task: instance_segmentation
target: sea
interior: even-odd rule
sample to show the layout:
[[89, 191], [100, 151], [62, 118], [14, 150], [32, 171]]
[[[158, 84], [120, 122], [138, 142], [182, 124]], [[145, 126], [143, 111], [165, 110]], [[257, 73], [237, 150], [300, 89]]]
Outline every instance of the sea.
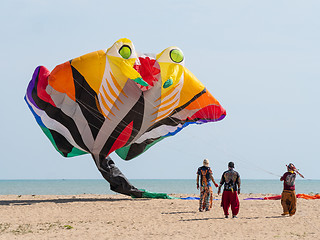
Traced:
[[[60, 180], [0, 180], [0, 195], [67, 195], [90, 194], [117, 194], [110, 190], [109, 183], [102, 179], [62, 179]], [[195, 179], [133, 179], [129, 181], [138, 189], [144, 189], [151, 192], [174, 194], [199, 194], [199, 192], [196, 188], [196, 183]], [[283, 183], [278, 180], [249, 180], [243, 179], [241, 186], [241, 193], [266, 194], [280, 194], [282, 191]], [[320, 193], [320, 180], [296, 180], [296, 193], [314, 194]], [[214, 193], [216, 193], [216, 189], [214, 188]]]

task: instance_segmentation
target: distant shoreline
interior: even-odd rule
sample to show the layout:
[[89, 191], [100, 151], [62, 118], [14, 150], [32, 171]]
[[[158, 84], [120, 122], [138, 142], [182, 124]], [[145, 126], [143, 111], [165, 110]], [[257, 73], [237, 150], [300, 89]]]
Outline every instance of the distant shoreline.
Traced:
[[[52, 179], [48, 178], [50, 179], [0, 179], [0, 181], [35, 181], [39, 180], [42, 181], [59, 180], [57, 181], [64, 180], [99, 180], [106, 181], [102, 178], [92, 179], [71, 179], [66, 178], [60, 179]], [[137, 181], [141, 180], [145, 181], [146, 180], [194, 180], [197, 178], [188, 178], [184, 179], [128, 179], [129, 181], [133, 180], [134, 181], [139, 180]], [[267, 179], [248, 179], [244, 178], [241, 180], [252, 181], [250, 180], [257, 181], [270, 181], [279, 180], [280, 176], [279, 178]], [[320, 181], [320, 179], [296, 179], [296, 181]], [[217, 177], [216, 179], [218, 179]]]

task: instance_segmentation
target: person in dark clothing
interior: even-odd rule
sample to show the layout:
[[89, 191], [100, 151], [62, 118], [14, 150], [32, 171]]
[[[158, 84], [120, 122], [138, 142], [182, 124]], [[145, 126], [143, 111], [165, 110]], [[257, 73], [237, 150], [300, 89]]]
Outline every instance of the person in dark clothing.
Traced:
[[197, 189], [199, 189], [199, 177], [200, 179], [200, 184], [201, 182], [200, 190], [200, 194], [199, 211], [201, 212], [205, 210], [205, 211], [209, 211], [212, 207], [213, 197], [212, 193], [212, 189], [210, 181], [212, 180], [212, 181], [216, 188], [218, 185], [214, 180], [211, 168], [209, 166], [209, 161], [208, 159], [204, 159], [203, 164], [203, 166], [198, 168], [197, 175]]
[[228, 166], [228, 170], [223, 173], [221, 178], [220, 185], [218, 189], [218, 194], [220, 194], [221, 189], [222, 185], [224, 185], [224, 189], [222, 195], [221, 203], [221, 207], [223, 207], [225, 218], [228, 218], [229, 214], [228, 210], [231, 204], [231, 207], [233, 218], [236, 218], [239, 211], [240, 205], [238, 194], [240, 194], [240, 186], [241, 182], [239, 173], [234, 170], [234, 163], [229, 161]]
[[283, 190], [281, 198], [281, 204], [283, 208], [283, 212], [281, 215], [285, 216], [286, 215], [292, 216], [295, 214], [296, 210], [296, 205], [297, 199], [296, 201], [295, 184], [296, 175], [295, 170], [296, 170], [295, 166], [291, 163], [287, 166], [287, 171], [280, 179], [280, 181], [284, 181]]

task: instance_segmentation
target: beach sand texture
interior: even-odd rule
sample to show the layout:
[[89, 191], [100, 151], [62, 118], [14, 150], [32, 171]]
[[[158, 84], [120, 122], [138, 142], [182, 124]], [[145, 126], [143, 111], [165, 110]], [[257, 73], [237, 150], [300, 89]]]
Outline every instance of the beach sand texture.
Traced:
[[[0, 239], [125, 239], [234, 239], [279, 239], [319, 239], [320, 233], [320, 200], [312, 200], [298, 199], [296, 216], [290, 217], [281, 217], [282, 208], [279, 200], [242, 200], [248, 197], [263, 197], [272, 195], [258, 194], [240, 194], [240, 212], [237, 219], [225, 219], [219, 201], [214, 201], [214, 205], [210, 212], [198, 212], [198, 200], [165, 199], [134, 199], [121, 195], [91, 195], [87, 194], [69, 196], [43, 195], [4, 195], [0, 196]], [[174, 194], [170, 196], [181, 197], [191, 196], [193, 195]], [[214, 198], [221, 198], [215, 194]]]

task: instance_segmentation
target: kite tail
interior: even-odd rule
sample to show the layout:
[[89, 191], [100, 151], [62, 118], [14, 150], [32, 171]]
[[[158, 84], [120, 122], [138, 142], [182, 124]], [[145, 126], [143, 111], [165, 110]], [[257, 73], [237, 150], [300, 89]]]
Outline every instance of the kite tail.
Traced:
[[104, 178], [110, 183], [110, 188], [112, 191], [126, 195], [128, 195], [132, 197], [139, 198], [143, 197], [143, 191], [140, 190], [134, 187], [128, 180], [125, 176], [115, 164], [112, 159], [108, 156], [106, 157], [98, 155], [99, 156], [92, 155], [94, 159], [98, 169], [101, 173]]
[[138, 189], [143, 191], [142, 196], [142, 198], [146, 198], [161, 199], [180, 199], [180, 198], [169, 196], [169, 195], [165, 193], [161, 193], [151, 192], [144, 189]]

